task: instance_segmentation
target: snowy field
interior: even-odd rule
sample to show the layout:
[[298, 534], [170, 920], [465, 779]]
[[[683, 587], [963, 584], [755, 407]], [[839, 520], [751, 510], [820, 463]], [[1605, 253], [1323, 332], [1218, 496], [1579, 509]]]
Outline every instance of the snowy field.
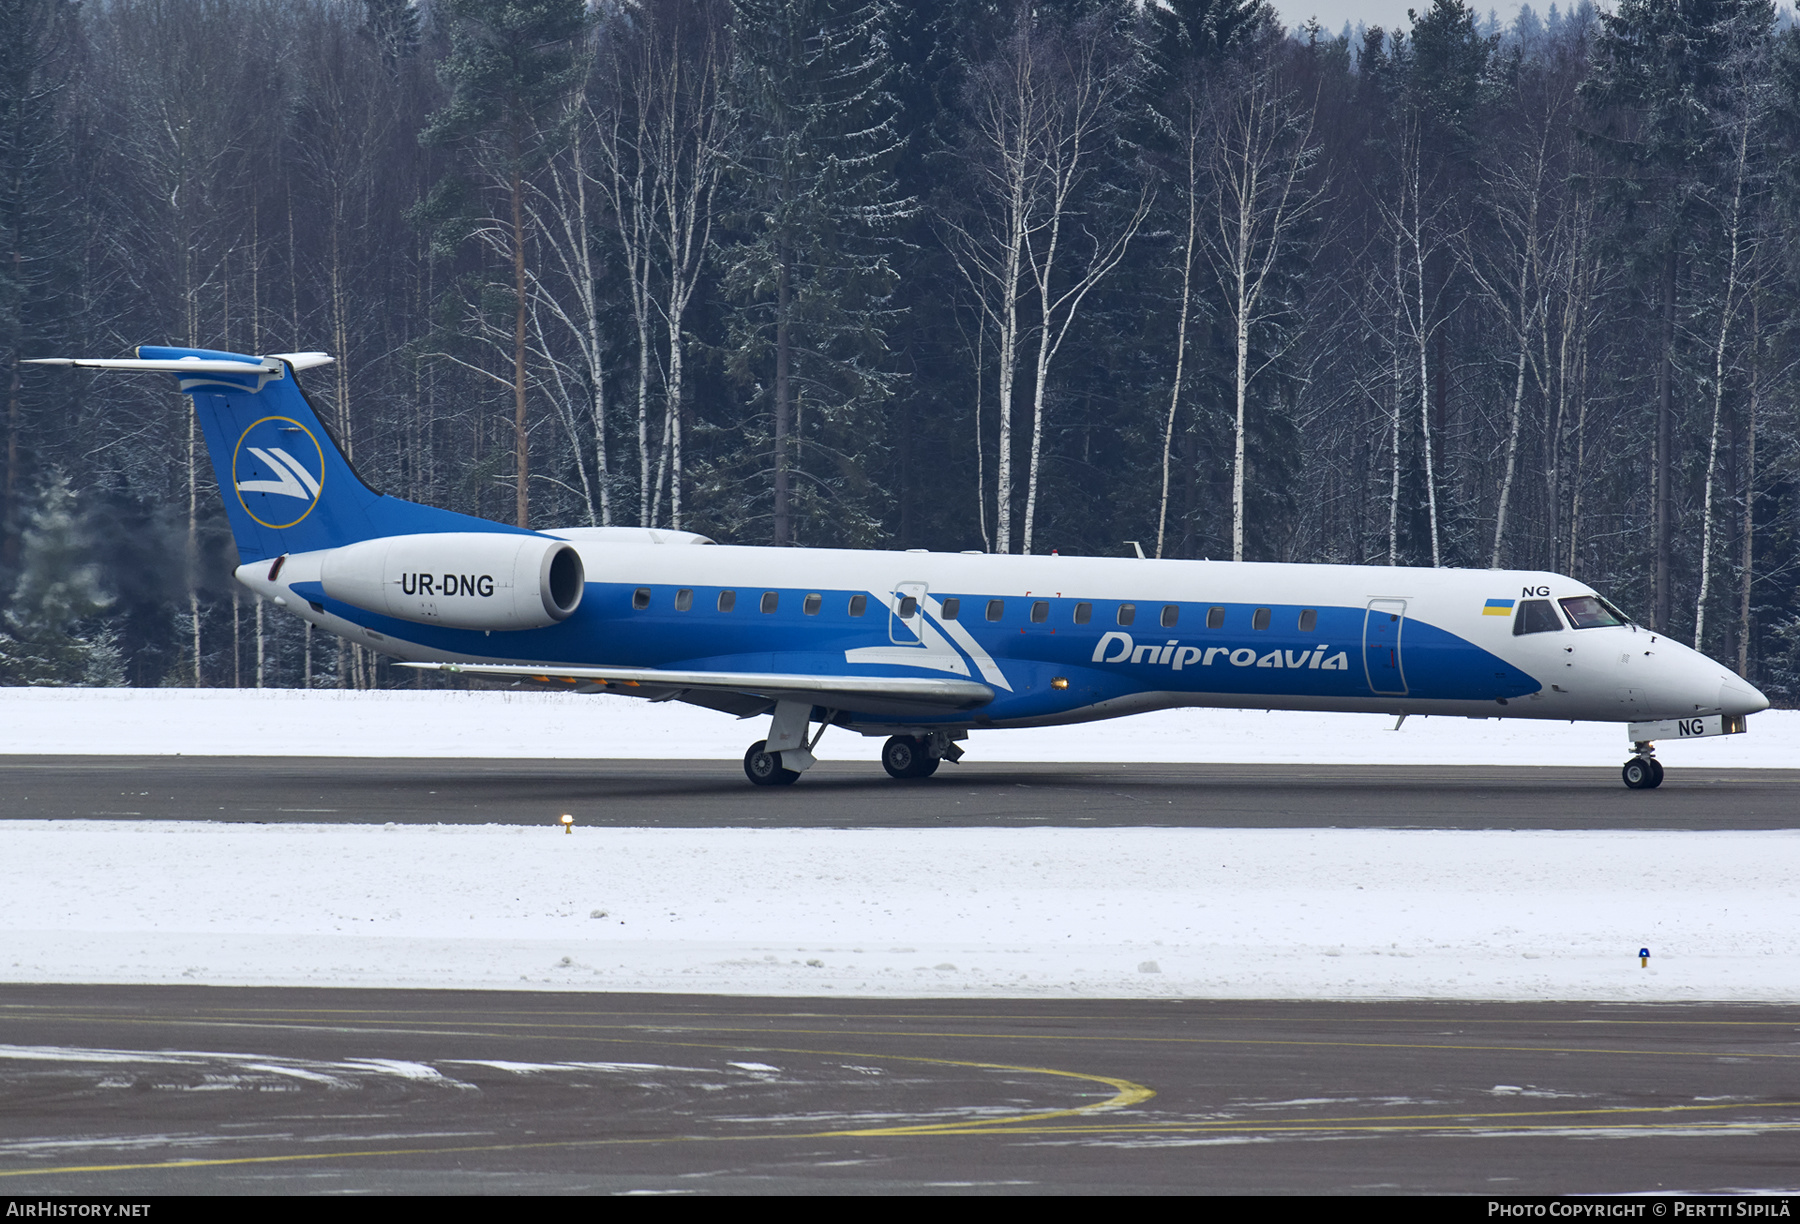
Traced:
[[910, 995], [1791, 1001], [1800, 994], [1800, 832], [1748, 833], [1114, 829], [752, 830], [278, 825], [0, 821], [0, 976], [3, 980], [570, 989], [798, 995]]
[[[1151, 829], [725, 830], [336, 825], [0, 821], [0, 980], [572, 989], [799, 995], [1707, 1000], [1791, 1000], [1800, 994], [1800, 832], [1475, 832]], [[736, 759], [764, 726], [677, 705], [551, 694], [0, 690], [0, 720], [10, 752]], [[1621, 727], [1413, 718], [1397, 733], [1387, 717], [1176, 710], [1079, 728], [978, 734], [968, 744], [973, 759], [1615, 766], [1626, 753]], [[1800, 714], [1775, 710], [1751, 718], [1749, 735], [1659, 747], [1669, 765], [1792, 767], [1800, 762]], [[819, 756], [873, 761], [879, 742], [833, 732]]]
[[[515, 692], [0, 688], [0, 739], [9, 753], [595, 758], [736, 760], [768, 730], [766, 717], [741, 721], [697, 707], [602, 695]], [[1623, 726], [1614, 724], [1411, 717], [1397, 733], [1389, 716], [1175, 709], [1071, 727], [974, 733], [965, 746], [974, 762], [1093, 761], [1352, 764], [1580, 765], [1617, 767], [1629, 753]], [[1768, 711], [1751, 717], [1747, 735], [1658, 744], [1658, 756], [1669, 766], [1800, 768], [1800, 711]], [[877, 760], [881, 741], [833, 729], [816, 750], [821, 760]]]

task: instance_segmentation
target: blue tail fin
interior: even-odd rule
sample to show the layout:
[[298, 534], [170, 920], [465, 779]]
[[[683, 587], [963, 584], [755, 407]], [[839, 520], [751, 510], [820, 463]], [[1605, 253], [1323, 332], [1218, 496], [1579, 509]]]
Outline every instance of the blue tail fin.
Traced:
[[251, 562], [287, 553], [320, 550], [396, 534], [482, 531], [512, 533], [521, 529], [378, 494], [359, 478], [297, 384], [294, 365], [284, 359], [275, 370], [261, 358], [207, 350], [141, 346], [139, 359], [163, 361], [245, 362], [250, 368], [241, 374], [210, 369], [175, 375], [182, 391], [191, 395], [242, 561]]

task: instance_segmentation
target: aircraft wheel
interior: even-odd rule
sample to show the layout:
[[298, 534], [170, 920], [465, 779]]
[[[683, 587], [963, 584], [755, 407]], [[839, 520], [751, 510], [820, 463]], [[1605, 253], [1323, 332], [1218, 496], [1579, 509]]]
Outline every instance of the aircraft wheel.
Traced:
[[925, 743], [922, 739], [908, 736], [893, 736], [885, 744], [882, 751], [882, 764], [889, 775], [897, 779], [911, 779], [928, 777], [935, 772], [940, 762], [927, 754]]
[[800, 776], [800, 772], [783, 768], [779, 753], [771, 753], [766, 750], [766, 741], [758, 741], [751, 746], [744, 756], [744, 770], [751, 783], [760, 786], [781, 786], [792, 785]]
[[1622, 769], [1622, 777], [1625, 785], [1631, 789], [1647, 789], [1654, 788], [1660, 780], [1660, 767], [1653, 758], [1635, 757], [1626, 762]]
[[1664, 767], [1657, 758], [1647, 758], [1652, 768], [1652, 778], [1648, 785], [1648, 789], [1655, 789], [1662, 784], [1664, 777]]

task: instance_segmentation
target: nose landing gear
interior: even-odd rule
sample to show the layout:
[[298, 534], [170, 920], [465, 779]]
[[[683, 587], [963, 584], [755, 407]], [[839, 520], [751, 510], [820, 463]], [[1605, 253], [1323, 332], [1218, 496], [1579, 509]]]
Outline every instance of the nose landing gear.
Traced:
[[1631, 789], [1654, 789], [1661, 785], [1664, 777], [1663, 765], [1653, 756], [1653, 744], [1646, 742], [1634, 744], [1638, 754], [1625, 763], [1622, 769], [1622, 777], [1625, 785]]
[[749, 748], [744, 757], [744, 770], [750, 781], [757, 786], [790, 786], [800, 778], [800, 772], [783, 767], [780, 752], [767, 752], [766, 741], [758, 741]]

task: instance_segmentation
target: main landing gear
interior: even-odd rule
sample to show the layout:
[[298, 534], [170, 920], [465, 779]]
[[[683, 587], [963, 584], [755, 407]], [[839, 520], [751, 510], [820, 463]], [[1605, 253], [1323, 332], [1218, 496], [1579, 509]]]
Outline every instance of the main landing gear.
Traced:
[[[743, 760], [745, 774], [753, 784], [763, 787], [790, 786], [816, 762], [812, 750], [837, 715], [837, 710], [825, 710], [815, 734], [807, 734], [814, 707], [807, 703], [782, 701], [776, 705], [768, 738], [750, 745]], [[925, 779], [934, 774], [943, 761], [957, 762], [964, 752], [955, 741], [967, 732], [935, 730], [915, 735], [894, 735], [886, 741], [881, 754], [886, 773], [897, 779]]]
[[1631, 789], [1654, 789], [1661, 785], [1664, 777], [1664, 768], [1653, 754], [1653, 745], [1647, 741], [1634, 744], [1637, 754], [1622, 766], [1622, 777], [1625, 785]]
[[887, 739], [882, 751], [882, 762], [887, 774], [896, 779], [921, 779], [931, 777], [945, 760], [955, 764], [963, 756], [963, 750], [947, 732], [935, 731], [919, 736], [897, 735]]
[[889, 738], [882, 748], [882, 764], [888, 774], [895, 779], [923, 779], [931, 776], [940, 765], [942, 758], [930, 756], [928, 741], [923, 738], [897, 735]]

